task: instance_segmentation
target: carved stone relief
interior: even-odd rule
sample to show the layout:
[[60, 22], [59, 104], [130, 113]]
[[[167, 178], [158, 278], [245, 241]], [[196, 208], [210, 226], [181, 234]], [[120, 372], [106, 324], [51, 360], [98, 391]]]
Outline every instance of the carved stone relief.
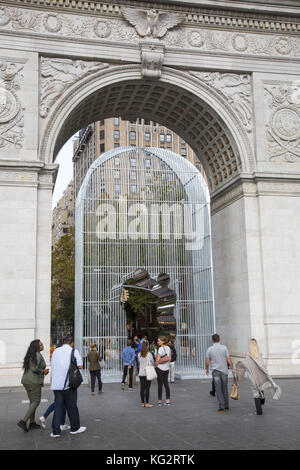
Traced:
[[13, 147], [17, 149], [22, 147], [22, 143], [24, 138], [23, 129], [23, 113], [24, 109], [21, 104], [18, 93], [20, 88], [23, 77], [20, 73], [23, 67], [23, 64], [2, 60], [0, 59], [0, 148], [6, 148]]
[[187, 42], [188, 47], [198, 48], [204, 51], [216, 51], [232, 53], [249, 54], [253, 55], [290, 56], [299, 57], [300, 51], [300, 41], [299, 37], [290, 36], [288, 37], [277, 35], [254, 34], [241, 32], [241, 33], [213, 30], [206, 30], [190, 29], [187, 34]]
[[41, 58], [40, 72], [41, 74], [41, 97], [40, 116], [43, 118], [47, 117], [50, 108], [63, 93], [65, 90], [77, 81], [88, 75], [108, 67], [109, 64], [98, 62], [91, 62], [79, 60]]
[[136, 30], [139, 36], [144, 37], [160, 38], [164, 37], [168, 30], [184, 22], [186, 18], [185, 14], [181, 13], [171, 12], [163, 13], [165, 12], [159, 12], [155, 9], [143, 10], [127, 7], [122, 7], [121, 12], [123, 16]]
[[91, 15], [60, 13], [9, 7], [0, 7], [0, 30], [23, 31], [27, 33], [78, 39], [83, 38], [93, 40], [110, 40], [138, 44], [142, 37], [163, 41], [166, 46], [187, 49], [200, 49], [208, 52], [212, 51], [243, 55], [294, 57], [300, 57], [300, 38], [296, 35], [297, 31], [291, 28], [284, 36], [277, 32], [276, 28], [265, 35], [263, 28], [258, 34], [247, 31], [240, 25], [240, 31], [221, 30], [216, 28], [217, 24], [213, 22], [209, 30], [207, 26], [200, 28], [184, 24], [187, 18], [185, 14], [173, 12], [159, 12], [155, 10], [143, 10], [122, 7], [118, 13], [103, 16]]
[[150, 43], [146, 42], [140, 42], [141, 56], [141, 72], [143, 77], [148, 78], [159, 78], [161, 77], [163, 61], [164, 61], [164, 55], [165, 49], [163, 44]]
[[248, 132], [252, 132], [253, 126], [252, 96], [251, 89], [251, 76], [248, 74], [221, 73], [215, 72], [191, 72], [191, 74], [202, 80], [210, 86], [217, 90], [225, 97], [228, 103], [234, 111]]
[[265, 91], [266, 127], [268, 146], [268, 156], [271, 161], [288, 162], [292, 163], [300, 161], [300, 101], [299, 97], [300, 87], [300, 81], [292, 84], [265, 84]]

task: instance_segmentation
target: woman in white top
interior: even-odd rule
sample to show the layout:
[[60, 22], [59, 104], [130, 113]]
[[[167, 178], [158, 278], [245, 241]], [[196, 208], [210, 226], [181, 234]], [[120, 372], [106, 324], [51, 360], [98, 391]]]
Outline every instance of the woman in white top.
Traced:
[[160, 336], [158, 339], [158, 344], [159, 348], [155, 363], [156, 367], [158, 387], [158, 406], [162, 406], [162, 399], [163, 387], [164, 385], [166, 396], [166, 400], [165, 405], [170, 405], [170, 390], [168, 382], [169, 368], [171, 357], [171, 350], [167, 345], [168, 339], [164, 336]]
[[147, 380], [146, 373], [146, 367], [149, 365], [153, 365], [153, 359], [152, 355], [149, 351], [149, 344], [148, 340], [144, 339], [141, 346], [141, 350], [138, 355], [139, 365], [140, 392], [141, 400], [141, 406], [148, 408], [153, 407], [153, 405], [149, 403], [149, 399], [150, 391], [151, 381]]

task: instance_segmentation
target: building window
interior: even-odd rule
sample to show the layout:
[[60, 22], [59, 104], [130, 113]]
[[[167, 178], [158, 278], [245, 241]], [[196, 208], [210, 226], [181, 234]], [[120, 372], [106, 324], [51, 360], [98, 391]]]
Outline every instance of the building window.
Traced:
[[119, 118], [118, 117], [114, 117], [114, 125], [117, 125], [118, 127], [119, 123]]
[[120, 170], [115, 170], [114, 173], [114, 178], [116, 179], [120, 179]]
[[114, 143], [114, 148], [119, 148], [120, 146], [120, 144], [118, 143]]
[[162, 134], [161, 132], [160, 137], [160, 142], [163, 143], [165, 142], [165, 134]]
[[181, 151], [181, 156], [186, 157], [187, 153], [186, 149], [182, 148]]
[[115, 184], [115, 193], [119, 194], [120, 192], [120, 184]]
[[150, 142], [151, 140], [151, 136], [149, 132], [146, 132], [145, 135], [145, 140], [146, 142]]
[[136, 140], [136, 132], [135, 131], [131, 131], [130, 134], [130, 140]]
[[101, 120], [100, 122], [100, 126], [104, 126], [104, 120]]
[[181, 139], [181, 143], [182, 145], [186, 145], [186, 143], [184, 139]]
[[103, 143], [101, 144], [100, 145], [100, 150], [101, 154], [103, 152], [105, 152], [105, 144]]
[[150, 125], [150, 120], [146, 120], [145, 118], [144, 123], [146, 125]]
[[135, 185], [130, 185], [130, 191], [132, 194], [136, 194], [137, 190], [137, 186]]
[[104, 130], [100, 130], [100, 140], [103, 140], [105, 137], [105, 131]]
[[120, 131], [118, 130], [114, 130], [114, 138], [115, 140], [119, 140], [120, 138]]
[[151, 168], [151, 159], [145, 159], [145, 167], [148, 168], [146, 169]]
[[137, 165], [137, 159], [135, 158], [130, 158], [130, 163], [131, 167], [136, 167]]
[[[119, 157], [115, 157], [114, 160], [115, 167], [116, 166], [120, 166], [120, 158]], [[118, 143], [117, 145], [119, 145]]]
[[166, 141], [167, 143], [171, 143], [172, 141], [172, 135], [171, 134], [167, 134], [166, 137]]
[[137, 178], [137, 176], [136, 171], [131, 171], [130, 174], [130, 179], [132, 180], [136, 180]]

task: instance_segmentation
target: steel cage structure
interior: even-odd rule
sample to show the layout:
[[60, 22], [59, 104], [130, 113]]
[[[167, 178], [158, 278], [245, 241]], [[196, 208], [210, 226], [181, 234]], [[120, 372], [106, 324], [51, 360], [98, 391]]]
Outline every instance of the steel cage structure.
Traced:
[[106, 152], [93, 163], [85, 177], [76, 200], [75, 221], [75, 345], [85, 358], [89, 345], [95, 343], [105, 360], [102, 372], [104, 380], [111, 381], [120, 379], [122, 368], [121, 354], [128, 336], [126, 312], [120, 302], [121, 287], [124, 280], [139, 268], [145, 268], [154, 279], [161, 271], [170, 275], [170, 288], [175, 290], [177, 298], [175, 314], [177, 329], [175, 345], [177, 351], [176, 374], [202, 374], [205, 367], [205, 353], [215, 329], [210, 210], [210, 197], [206, 182], [196, 167], [184, 158], [166, 149], [150, 148], [123, 147]]

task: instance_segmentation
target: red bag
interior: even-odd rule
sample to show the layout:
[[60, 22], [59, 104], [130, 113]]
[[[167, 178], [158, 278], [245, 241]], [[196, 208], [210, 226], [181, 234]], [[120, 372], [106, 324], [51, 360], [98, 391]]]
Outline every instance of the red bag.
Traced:
[[172, 357], [166, 354], [164, 354], [164, 355], [160, 357], [159, 364], [164, 364], [162, 363], [170, 362], [171, 358]]

